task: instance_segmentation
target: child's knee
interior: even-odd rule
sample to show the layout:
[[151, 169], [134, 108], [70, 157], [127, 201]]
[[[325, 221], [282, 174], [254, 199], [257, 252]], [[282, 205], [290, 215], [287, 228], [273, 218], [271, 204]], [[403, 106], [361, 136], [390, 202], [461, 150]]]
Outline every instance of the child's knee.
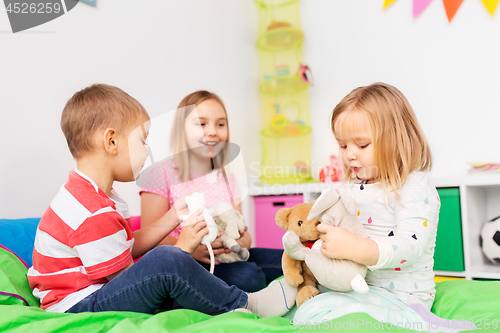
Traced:
[[193, 260], [190, 254], [184, 251], [177, 247], [166, 245], [160, 246], [148, 252], [148, 254], [144, 256], [141, 260], [148, 258], [152, 263], [150, 264], [157, 265], [161, 265], [163, 264], [168, 265], [172, 265], [180, 263], [184, 263], [188, 260]]
[[241, 289], [247, 292], [255, 292], [262, 289], [266, 286], [266, 278], [261, 268], [253, 263], [245, 262], [245, 265], [242, 267], [236, 268], [234, 274], [238, 281], [239, 282], [233, 283], [236, 285], [241, 286]]

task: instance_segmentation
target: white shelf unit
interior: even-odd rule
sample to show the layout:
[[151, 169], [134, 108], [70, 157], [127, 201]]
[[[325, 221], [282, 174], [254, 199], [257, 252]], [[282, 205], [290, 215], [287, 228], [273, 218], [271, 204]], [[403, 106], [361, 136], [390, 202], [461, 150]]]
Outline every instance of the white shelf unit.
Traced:
[[[500, 173], [489, 173], [487, 174], [476, 174], [459, 177], [435, 178], [431, 177], [431, 182], [438, 188], [458, 188], [460, 192], [461, 218], [464, 264], [465, 270], [461, 272], [451, 271], [435, 271], [436, 275], [455, 277], [462, 277], [468, 279], [500, 279], [500, 265], [494, 265], [482, 253], [479, 242], [479, 237], [482, 226], [488, 221], [500, 215]], [[304, 184], [295, 184], [267, 186], [263, 185], [249, 187], [249, 200], [245, 200], [243, 207], [244, 214], [253, 240], [255, 237], [255, 219], [253, 197], [258, 196], [303, 194], [304, 202], [308, 202], [317, 198], [324, 189], [340, 185], [340, 183], [306, 183]]]

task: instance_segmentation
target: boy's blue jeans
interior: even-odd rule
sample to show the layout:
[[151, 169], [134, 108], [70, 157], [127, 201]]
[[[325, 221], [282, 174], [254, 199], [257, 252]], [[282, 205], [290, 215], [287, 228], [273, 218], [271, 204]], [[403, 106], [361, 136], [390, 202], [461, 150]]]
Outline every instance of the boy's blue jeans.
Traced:
[[248, 297], [246, 293], [234, 286], [229, 286], [224, 282], [210, 273], [193, 259], [190, 254], [172, 246], [161, 246], [150, 251], [132, 266], [107, 283], [101, 288], [82, 300], [67, 311], [69, 313], [109, 311], [129, 311], [154, 314], [161, 305], [171, 304], [174, 299], [184, 308], [195, 310], [212, 315], [220, 314], [243, 307], [247, 304]]

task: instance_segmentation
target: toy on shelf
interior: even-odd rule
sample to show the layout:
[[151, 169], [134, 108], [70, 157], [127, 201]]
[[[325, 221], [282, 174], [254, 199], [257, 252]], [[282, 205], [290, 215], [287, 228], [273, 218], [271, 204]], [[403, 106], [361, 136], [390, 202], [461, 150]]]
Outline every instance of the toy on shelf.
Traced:
[[500, 216], [491, 220], [484, 225], [481, 230], [480, 237], [480, 243], [482, 250], [484, 254], [492, 263], [496, 265], [500, 265]]
[[289, 66], [285, 64], [275, 65], [276, 71], [275, 77], [289, 76], [290, 75]]
[[302, 175], [308, 175], [310, 172], [308, 164], [304, 161], [298, 161], [294, 163], [294, 164], [291, 168], [293, 169], [293, 173], [295, 174]]
[[289, 22], [285, 21], [279, 21], [273, 20], [269, 25], [267, 28], [267, 31], [276, 29], [280, 28], [291, 27], [291, 25]]
[[259, 47], [265, 50], [279, 50], [288, 49], [294, 46], [302, 41], [303, 37], [303, 32], [299, 29], [293, 27], [289, 22], [285, 21], [281, 21], [273, 20], [268, 25], [265, 33], [259, 38], [257, 43]]
[[271, 102], [270, 106], [273, 111], [273, 115], [271, 119], [271, 125], [274, 126], [281, 126], [286, 125], [290, 122], [289, 121], [284, 115], [279, 113], [280, 104], [272, 104]]
[[469, 163], [472, 167], [469, 171], [469, 173], [490, 172], [500, 172], [500, 163]]
[[301, 78], [304, 83], [307, 83], [311, 85], [312, 86], [313, 85], [312, 78], [312, 73], [309, 67], [308, 66], [301, 63], [299, 63], [299, 68], [296, 75], [300, 75]]
[[320, 172], [319, 177], [321, 182], [328, 183], [333, 182], [342, 181], [344, 177], [343, 178], [342, 164], [339, 158], [338, 159], [335, 155], [331, 155], [330, 160], [331, 164], [321, 169]]
[[[273, 116], [272, 116], [270, 121], [270, 125], [262, 131], [263, 135], [278, 137], [294, 136], [306, 134], [310, 133], [310, 129], [305, 123], [305, 121], [298, 119], [296, 119], [300, 117], [300, 107], [296, 103], [292, 101], [285, 105], [284, 110], [280, 112], [280, 104], [274, 103], [270, 103], [270, 107], [273, 112]], [[292, 120], [283, 113], [287, 112], [291, 116], [296, 118]]]
[[265, 94], [280, 94], [289, 95], [297, 93], [308, 87], [309, 83], [303, 81], [300, 75], [296, 75], [290, 76], [291, 75], [283, 76], [278, 76], [264, 75], [265, 80], [260, 84], [260, 91]]

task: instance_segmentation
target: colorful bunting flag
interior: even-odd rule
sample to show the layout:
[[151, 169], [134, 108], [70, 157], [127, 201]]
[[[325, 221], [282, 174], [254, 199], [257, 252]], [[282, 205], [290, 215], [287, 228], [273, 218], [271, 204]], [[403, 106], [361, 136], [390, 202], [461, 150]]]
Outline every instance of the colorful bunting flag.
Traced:
[[96, 7], [97, 3], [96, 5], [97, 0], [79, 0], [79, 1], [95, 7]]
[[397, 0], [384, 0], [384, 2], [383, 9], [387, 8], [389, 6], [394, 2]]
[[449, 22], [451, 22], [454, 17], [456, 13], [460, 7], [463, 1], [464, 0], [443, 0], [443, 2]]
[[[419, 16], [425, 9], [430, 3], [433, 0], [413, 0], [413, 18], [415, 18]], [[499, 1], [500, 1], [500, 0], [496, 0]]]
[[491, 15], [492, 16], [493, 16], [496, 10], [498, 4], [500, 0], [481, 0], [488, 11]]

